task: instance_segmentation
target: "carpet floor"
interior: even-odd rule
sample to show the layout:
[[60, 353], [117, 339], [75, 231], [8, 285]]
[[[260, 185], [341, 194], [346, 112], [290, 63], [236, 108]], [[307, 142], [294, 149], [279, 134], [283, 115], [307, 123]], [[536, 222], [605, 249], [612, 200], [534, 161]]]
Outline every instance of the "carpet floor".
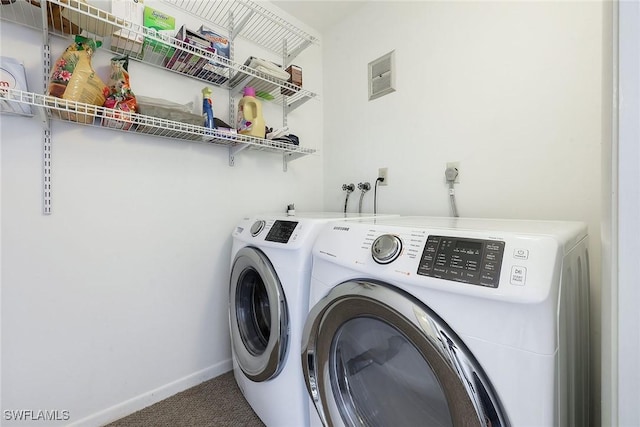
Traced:
[[252, 410], [244, 398], [235, 381], [232, 371], [184, 391], [105, 426], [106, 427], [263, 427], [264, 425]]

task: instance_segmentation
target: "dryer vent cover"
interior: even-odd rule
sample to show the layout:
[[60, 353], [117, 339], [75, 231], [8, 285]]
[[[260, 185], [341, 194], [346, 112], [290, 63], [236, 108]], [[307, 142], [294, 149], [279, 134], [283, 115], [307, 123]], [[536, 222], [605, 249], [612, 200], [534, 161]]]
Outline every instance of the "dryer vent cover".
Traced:
[[387, 94], [395, 91], [395, 80], [394, 76], [395, 60], [394, 61], [395, 51], [392, 51], [387, 54], [373, 61], [368, 64], [368, 74], [369, 100], [375, 99]]

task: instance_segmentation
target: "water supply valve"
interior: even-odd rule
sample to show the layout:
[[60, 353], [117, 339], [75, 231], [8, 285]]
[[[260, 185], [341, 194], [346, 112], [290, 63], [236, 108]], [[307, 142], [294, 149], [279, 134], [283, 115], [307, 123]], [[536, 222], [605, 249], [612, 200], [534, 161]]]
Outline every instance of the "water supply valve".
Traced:
[[362, 192], [366, 192], [370, 190], [371, 188], [371, 186], [369, 182], [366, 182], [362, 183], [362, 182], [358, 184], [358, 190], [359, 188]]

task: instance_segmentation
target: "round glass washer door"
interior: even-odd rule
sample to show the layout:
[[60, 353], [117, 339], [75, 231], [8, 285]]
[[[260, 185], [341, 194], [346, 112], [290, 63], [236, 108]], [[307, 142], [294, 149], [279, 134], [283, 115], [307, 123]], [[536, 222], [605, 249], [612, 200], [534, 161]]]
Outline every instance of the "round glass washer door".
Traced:
[[231, 341], [235, 358], [240, 368], [249, 379], [258, 382], [265, 381], [279, 374], [283, 367], [288, 345], [288, 310], [284, 293], [277, 275], [267, 256], [257, 248], [245, 247], [238, 251], [232, 266], [230, 280], [230, 301], [229, 312]]
[[302, 364], [308, 391], [324, 424], [330, 426], [479, 426], [508, 426], [505, 414], [487, 377], [469, 350], [451, 329], [430, 309], [410, 295], [385, 284], [369, 281], [349, 281], [337, 286], [313, 308], [307, 319], [303, 337]]

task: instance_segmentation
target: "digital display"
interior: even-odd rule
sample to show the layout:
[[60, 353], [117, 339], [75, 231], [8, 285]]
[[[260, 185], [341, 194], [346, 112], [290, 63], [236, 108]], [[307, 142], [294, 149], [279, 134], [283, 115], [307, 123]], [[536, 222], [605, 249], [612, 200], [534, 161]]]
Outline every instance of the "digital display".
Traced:
[[481, 242], [465, 240], [457, 240], [456, 245], [456, 249], [462, 251], [472, 253], [479, 253], [479, 252], [482, 248], [482, 244]]
[[429, 235], [418, 268], [417, 274], [427, 276], [495, 288], [498, 287], [501, 267], [505, 243], [501, 241], [459, 238], [443, 236], [433, 236]]
[[276, 220], [264, 240], [281, 243], [287, 243], [298, 223], [294, 221], [286, 221]]

